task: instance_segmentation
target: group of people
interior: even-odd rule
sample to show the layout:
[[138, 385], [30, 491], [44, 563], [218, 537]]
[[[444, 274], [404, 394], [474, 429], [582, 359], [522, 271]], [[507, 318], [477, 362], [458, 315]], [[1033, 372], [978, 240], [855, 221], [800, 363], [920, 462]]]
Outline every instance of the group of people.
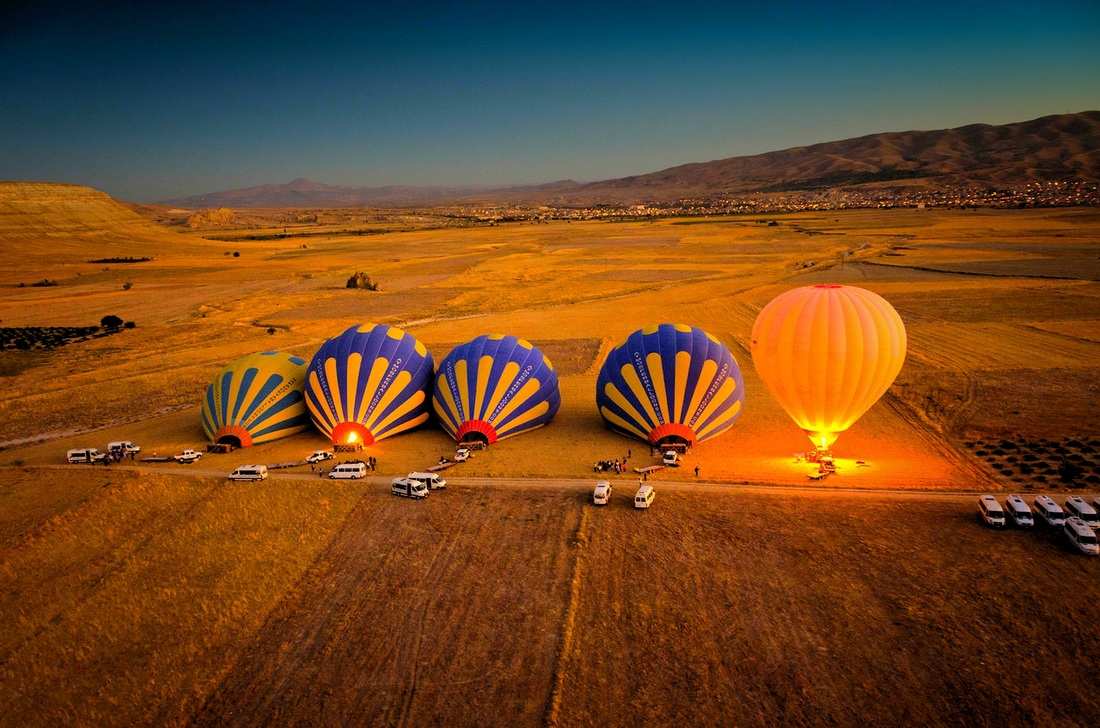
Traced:
[[631, 452], [628, 448], [627, 455], [620, 459], [606, 460], [597, 461], [594, 465], [593, 471], [598, 473], [605, 472], [614, 472], [616, 475], [627, 471], [627, 461], [631, 454]]
[[116, 448], [108, 451], [102, 461], [104, 465], [108, 465], [111, 463], [118, 463], [125, 459], [128, 454], [131, 461], [135, 461], [135, 452]]

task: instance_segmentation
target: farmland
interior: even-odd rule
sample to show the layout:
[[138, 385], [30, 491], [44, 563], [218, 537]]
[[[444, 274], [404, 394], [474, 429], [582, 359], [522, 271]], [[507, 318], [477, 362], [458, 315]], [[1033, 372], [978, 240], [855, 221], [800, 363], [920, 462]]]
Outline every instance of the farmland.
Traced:
[[[170, 231], [91, 194], [50, 190], [68, 198], [63, 219], [9, 200], [0, 221], [0, 322], [9, 328], [91, 326], [110, 313], [136, 322], [136, 328], [43, 350], [1, 352], [0, 438], [0, 696], [6, 725], [256, 725], [318, 723], [525, 725], [968, 723], [1074, 724], [1100, 709], [1095, 679], [1100, 560], [1078, 557], [1052, 532], [992, 531], [978, 525], [973, 492], [1096, 493], [1100, 314], [1100, 213], [1091, 208], [1029, 211], [893, 210], [696, 220], [449, 226], [434, 220], [390, 226], [346, 212], [289, 227], [276, 214], [245, 231]], [[482, 333], [511, 333], [536, 343], [560, 371], [563, 405], [550, 427], [502, 443], [447, 472], [448, 488], [417, 504], [387, 494], [388, 478], [432, 464], [454, 448], [440, 429], [425, 429], [377, 443], [378, 473], [365, 481], [332, 483], [300, 465], [259, 484], [226, 483], [223, 475], [244, 462], [283, 463], [327, 445], [313, 432], [184, 466], [137, 462], [103, 467], [62, 465], [65, 448], [129, 438], [162, 455], [202, 444], [199, 398], [218, 369], [242, 354], [275, 349], [309, 358], [323, 340], [365, 320], [399, 326], [423, 341], [438, 361], [454, 346]], [[755, 378], [748, 347], [754, 316], [776, 293], [819, 281], [862, 285], [892, 301], [910, 333], [908, 359], [892, 390], [837, 442], [840, 472], [811, 488], [794, 454], [810, 445]], [[619, 476], [610, 506], [589, 505], [593, 462], [630, 455], [630, 466], [653, 462], [646, 447], [606, 430], [593, 406], [595, 378], [606, 352], [636, 328], [665, 321], [698, 325], [731, 347], [746, 380], [745, 414], [728, 434], [693, 449], [686, 468], [653, 476], [659, 499], [648, 513], [629, 507], [636, 476]], [[346, 289], [343, 282], [360, 270], [381, 283], [379, 292]], [[107, 256], [151, 259], [127, 264], [92, 263]], [[1080, 465], [1075, 479], [1058, 475], [1067, 458]], [[18, 286], [47, 278], [58, 286]]]

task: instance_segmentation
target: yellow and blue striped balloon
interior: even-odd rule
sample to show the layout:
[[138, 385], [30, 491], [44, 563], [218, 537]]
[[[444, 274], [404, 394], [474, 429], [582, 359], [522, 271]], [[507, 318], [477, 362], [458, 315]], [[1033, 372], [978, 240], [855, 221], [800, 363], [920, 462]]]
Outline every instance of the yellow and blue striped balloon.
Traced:
[[528, 341], [509, 335], [482, 335], [452, 350], [440, 363], [432, 403], [440, 424], [456, 441], [481, 440], [488, 444], [546, 425], [559, 409], [561, 400], [557, 375], [548, 358]]
[[207, 390], [202, 409], [202, 424], [207, 437], [212, 441], [247, 447], [277, 439], [306, 430], [310, 422], [304, 396], [307, 362], [299, 357], [273, 351], [269, 351], [245, 356], [231, 363], [217, 374]]
[[744, 396], [743, 379], [738, 365], [728, 348], [702, 329], [668, 323], [636, 331], [608, 354], [597, 380], [596, 404], [603, 418], [615, 430], [658, 446], [675, 443], [691, 445], [719, 435], [734, 424], [742, 411]]
[[306, 390], [306, 402], [314, 424], [336, 444], [360, 443], [370, 445], [384, 438], [409, 430], [426, 422], [429, 416], [428, 394], [432, 384], [434, 361], [424, 345], [412, 336], [397, 328], [369, 323], [350, 328], [323, 344], [310, 362]]

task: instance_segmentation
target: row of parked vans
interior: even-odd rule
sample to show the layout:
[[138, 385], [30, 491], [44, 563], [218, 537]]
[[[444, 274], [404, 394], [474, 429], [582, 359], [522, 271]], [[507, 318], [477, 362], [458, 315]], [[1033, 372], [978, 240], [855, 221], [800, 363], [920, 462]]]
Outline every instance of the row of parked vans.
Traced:
[[117, 441], [108, 443], [107, 454], [94, 447], [83, 447], [67, 450], [67, 463], [100, 463], [108, 459], [108, 453], [126, 456], [140, 452], [142, 448], [130, 441]]
[[1033, 509], [1018, 495], [1010, 495], [1005, 499], [1004, 509], [993, 495], [980, 495], [979, 500], [979, 510], [984, 521], [992, 527], [1003, 527], [1010, 521], [1018, 527], [1031, 527], [1035, 522], [1035, 516], [1051, 527], [1062, 528], [1067, 538], [1078, 550], [1090, 555], [1100, 555], [1100, 544], [1095, 532], [1100, 529], [1100, 496], [1096, 497], [1091, 505], [1079, 496], [1069, 496], [1062, 507], [1047, 495], [1037, 496], [1033, 502]]

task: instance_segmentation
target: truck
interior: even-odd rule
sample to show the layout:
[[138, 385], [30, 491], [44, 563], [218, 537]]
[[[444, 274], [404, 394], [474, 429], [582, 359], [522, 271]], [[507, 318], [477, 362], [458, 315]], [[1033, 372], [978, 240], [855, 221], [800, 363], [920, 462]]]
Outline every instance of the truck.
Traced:
[[460, 447], [456, 450], [455, 461], [458, 462], [463, 462], [470, 458], [472, 454], [468, 448], [464, 447]]
[[677, 452], [673, 450], [668, 450], [663, 455], [663, 465], [674, 467], [679, 467], [679, 456]]
[[430, 494], [428, 488], [423, 482], [407, 478], [394, 478], [391, 483], [391, 492], [395, 495], [417, 499], [421, 499], [426, 497]]
[[306, 463], [315, 464], [333, 458], [334, 454], [328, 451], [321, 450], [314, 452], [305, 458]]
[[189, 464], [194, 462], [202, 457], [203, 453], [192, 449], [187, 449], [178, 454], [173, 455], [173, 459], [180, 463]]

